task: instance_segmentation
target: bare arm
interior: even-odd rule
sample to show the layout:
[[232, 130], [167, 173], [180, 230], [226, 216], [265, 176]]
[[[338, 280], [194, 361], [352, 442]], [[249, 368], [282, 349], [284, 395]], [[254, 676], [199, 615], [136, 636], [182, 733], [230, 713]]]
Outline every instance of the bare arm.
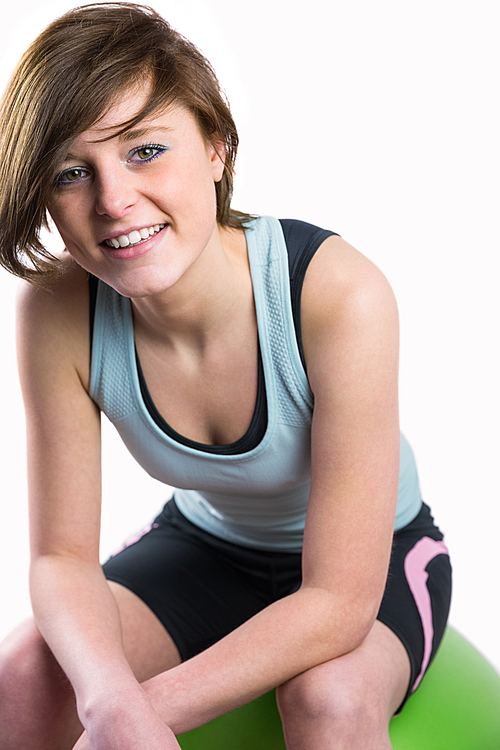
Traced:
[[[18, 307], [18, 349], [19, 369], [27, 419], [31, 559], [30, 586], [34, 614], [39, 629], [70, 680], [75, 691], [80, 719], [91, 735], [94, 725], [90, 707], [99, 703], [110, 716], [132, 697], [137, 705], [143, 700], [146, 712], [154, 713], [127, 662], [122, 649], [120, 619], [116, 604], [103, 575], [99, 560], [100, 505], [100, 420], [98, 410], [87, 394], [89, 350], [88, 341], [88, 301], [85, 272], [70, 268], [70, 273], [55, 283], [50, 291], [21, 290]], [[161, 725], [159, 742], [165, 743], [168, 730], [156, 716]], [[141, 747], [156, 747], [149, 737]], [[160, 744], [162, 748], [179, 746], [172, 737], [173, 745]]]
[[304, 347], [310, 381], [315, 398], [312, 438], [312, 484], [304, 538], [303, 584], [298, 592], [273, 604], [206, 651], [178, 667], [144, 684], [158, 712], [176, 733], [183, 732], [256, 697], [267, 690], [316, 665], [351, 651], [364, 639], [374, 622], [383, 592], [390, 554], [397, 494], [399, 459], [399, 437], [397, 391], [398, 348], [398, 317], [393, 294], [383, 275], [366, 259], [339, 238], [331, 238], [319, 249], [306, 275], [302, 305]]

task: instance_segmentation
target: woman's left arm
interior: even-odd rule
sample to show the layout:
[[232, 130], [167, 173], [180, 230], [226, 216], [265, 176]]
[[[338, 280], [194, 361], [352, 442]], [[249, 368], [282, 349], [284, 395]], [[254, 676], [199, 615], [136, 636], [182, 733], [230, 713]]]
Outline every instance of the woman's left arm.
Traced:
[[307, 270], [302, 297], [302, 329], [307, 372], [315, 400], [312, 433], [312, 479], [303, 550], [303, 584], [297, 592], [272, 604], [207, 650], [179, 666], [143, 684], [157, 712], [177, 735], [243, 704], [304, 671], [355, 649], [372, 628], [383, 593], [389, 560], [397, 496], [399, 461], [399, 435], [397, 385], [398, 363], [398, 317], [394, 296], [385, 278], [373, 264], [338, 237], [330, 237], [320, 247]]

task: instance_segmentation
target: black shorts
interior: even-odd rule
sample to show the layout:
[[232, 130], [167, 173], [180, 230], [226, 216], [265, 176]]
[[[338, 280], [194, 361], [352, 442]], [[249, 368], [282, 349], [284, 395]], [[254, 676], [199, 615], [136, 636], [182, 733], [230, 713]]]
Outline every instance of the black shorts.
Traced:
[[[172, 498], [150, 527], [106, 562], [103, 567], [106, 578], [129, 588], [153, 610], [173, 639], [184, 661], [212, 645], [269, 604], [297, 590], [301, 583], [301, 554], [255, 550], [228, 542], [201, 530], [183, 516]], [[451, 566], [442, 534], [435, 525], [428, 506], [423, 504], [420, 512], [410, 524], [395, 533], [386, 588], [377, 618], [396, 634], [408, 652], [411, 666], [411, 679], [406, 699], [417, 686], [430, 663], [444, 634], [451, 599]]]

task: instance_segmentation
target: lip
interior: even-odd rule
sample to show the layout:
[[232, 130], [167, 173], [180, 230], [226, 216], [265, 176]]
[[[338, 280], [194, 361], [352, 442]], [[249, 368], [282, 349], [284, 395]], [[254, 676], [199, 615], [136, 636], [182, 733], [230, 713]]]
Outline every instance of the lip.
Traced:
[[[115, 234], [111, 235], [99, 243], [99, 247], [111, 258], [119, 260], [131, 260], [143, 256], [151, 250], [163, 239], [163, 235], [169, 227], [168, 223], [160, 231], [153, 235], [148, 239], [137, 245], [117, 248], [113, 248], [107, 245], [105, 240], [118, 236]], [[135, 229], [131, 229], [126, 233], [128, 234]]]
[[103, 244], [108, 240], [124, 235], [128, 236], [132, 231], [139, 231], [144, 228], [148, 228], [156, 225], [167, 224], [164, 220], [162, 221], [155, 221], [151, 223], [147, 224], [142, 224], [134, 226], [129, 227], [122, 230], [116, 230], [111, 234], [105, 236], [100, 239], [99, 244]]

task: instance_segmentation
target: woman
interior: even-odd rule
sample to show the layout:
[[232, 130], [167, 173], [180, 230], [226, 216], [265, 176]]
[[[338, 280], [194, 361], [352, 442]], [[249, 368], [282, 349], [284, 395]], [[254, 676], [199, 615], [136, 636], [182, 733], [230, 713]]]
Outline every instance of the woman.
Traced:
[[[24, 624], [2, 645], [0, 735], [2, 748], [125, 750], [177, 748], [176, 736], [276, 687], [288, 750], [311, 748], [390, 748], [387, 723], [421, 681], [442, 637], [449, 608], [450, 570], [447, 550], [420, 493], [412, 451], [399, 433], [397, 397], [398, 325], [394, 297], [382, 273], [336, 234], [298, 221], [251, 217], [230, 208], [238, 135], [212, 69], [200, 53], [150, 9], [127, 3], [89, 5], [68, 13], [45, 30], [22, 58], [3, 101], [0, 245], [3, 265], [28, 281], [19, 301], [19, 361], [28, 428], [32, 598], [35, 620]], [[99, 410], [113, 421], [131, 452], [151, 475], [178, 489], [150, 528], [101, 567], [98, 554], [100, 507]], [[62, 261], [50, 257], [38, 237], [50, 214], [67, 248]]]

